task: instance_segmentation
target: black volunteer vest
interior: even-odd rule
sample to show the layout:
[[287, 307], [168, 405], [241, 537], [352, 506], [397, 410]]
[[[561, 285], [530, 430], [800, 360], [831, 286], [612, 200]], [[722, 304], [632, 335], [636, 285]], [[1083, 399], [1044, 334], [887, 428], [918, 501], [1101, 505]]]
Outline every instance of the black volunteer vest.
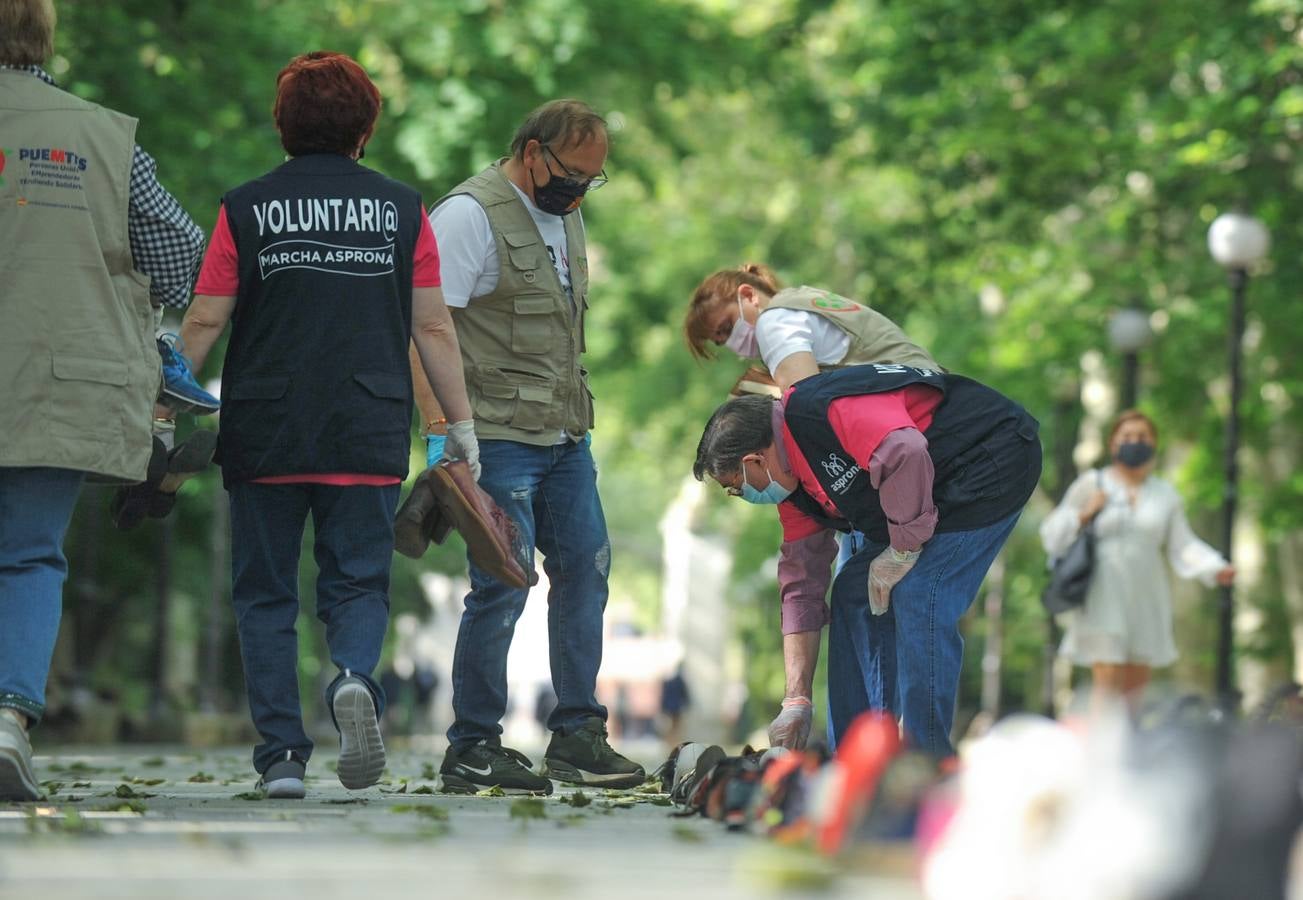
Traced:
[[405, 477], [408, 469], [412, 397], [409, 361], [413, 260], [423, 212], [418, 192], [337, 154], [313, 154], [292, 159], [266, 175], [231, 191], [222, 199], [239, 257], [239, 289], [223, 371], [219, 455], [226, 484], [276, 475], [352, 473]]
[[[785, 421], [820, 485], [850, 525], [880, 544], [888, 541], [887, 521], [868, 472], [857, 465], [851, 453], [841, 444], [828, 421], [828, 405], [842, 397], [895, 391], [912, 384], [927, 384], [945, 393], [925, 434], [934, 468], [933, 499], [938, 511], [937, 532], [965, 531], [992, 525], [1021, 509], [1035, 488], [1042, 468], [1037, 421], [1016, 403], [991, 388], [961, 376], [901, 365], [875, 364], [849, 367], [809, 377], [797, 382], [785, 405]], [[799, 490], [791, 500], [800, 510], [827, 520], [830, 514], [805, 492]]]

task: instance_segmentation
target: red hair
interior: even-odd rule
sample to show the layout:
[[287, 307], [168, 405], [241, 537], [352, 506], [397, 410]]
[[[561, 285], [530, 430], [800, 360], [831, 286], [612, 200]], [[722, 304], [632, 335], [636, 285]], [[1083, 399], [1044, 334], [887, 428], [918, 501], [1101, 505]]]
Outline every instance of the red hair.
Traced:
[[285, 150], [293, 156], [317, 153], [334, 153], [350, 156], [369, 139], [381, 107], [380, 93], [361, 66], [345, 54], [327, 51], [315, 51], [294, 58], [277, 76], [277, 91], [273, 114]]

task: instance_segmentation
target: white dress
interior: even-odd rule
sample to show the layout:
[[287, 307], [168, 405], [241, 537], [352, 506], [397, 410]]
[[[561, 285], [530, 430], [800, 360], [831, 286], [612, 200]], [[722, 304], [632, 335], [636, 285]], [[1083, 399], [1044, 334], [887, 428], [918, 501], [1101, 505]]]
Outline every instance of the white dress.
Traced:
[[1126, 485], [1107, 468], [1085, 472], [1076, 479], [1060, 504], [1041, 524], [1040, 533], [1045, 550], [1052, 558], [1065, 552], [1081, 530], [1079, 514], [1097, 489], [1104, 489], [1109, 500], [1095, 520], [1096, 546], [1095, 570], [1083, 609], [1064, 614], [1066, 629], [1060, 653], [1076, 664], [1127, 663], [1159, 667], [1171, 664], [1178, 657], [1173, 637], [1171, 592], [1162, 560], [1164, 551], [1173, 570], [1183, 578], [1197, 578], [1209, 587], [1227, 562], [1220, 554], [1193, 534], [1186, 518], [1180, 496], [1169, 483], [1151, 474], [1138, 488], [1133, 505]]

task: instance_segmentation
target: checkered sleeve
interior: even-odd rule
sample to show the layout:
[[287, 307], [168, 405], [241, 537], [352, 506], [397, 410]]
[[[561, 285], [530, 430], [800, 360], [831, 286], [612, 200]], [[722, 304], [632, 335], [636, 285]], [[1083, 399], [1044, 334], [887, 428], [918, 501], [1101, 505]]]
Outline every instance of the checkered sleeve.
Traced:
[[157, 302], [176, 309], [186, 309], [202, 257], [204, 242], [203, 232], [179, 204], [157, 180], [155, 159], [136, 145], [131, 167], [128, 219], [128, 235], [136, 268], [151, 278], [151, 296]]

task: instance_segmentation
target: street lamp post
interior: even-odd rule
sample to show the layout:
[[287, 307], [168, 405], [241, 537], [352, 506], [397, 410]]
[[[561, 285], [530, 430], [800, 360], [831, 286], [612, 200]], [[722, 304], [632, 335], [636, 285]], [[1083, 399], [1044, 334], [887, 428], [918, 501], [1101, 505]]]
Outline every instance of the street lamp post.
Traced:
[[1139, 368], [1139, 352], [1150, 342], [1152, 335], [1148, 317], [1143, 310], [1133, 306], [1117, 310], [1111, 317], [1108, 326], [1110, 343], [1115, 350], [1122, 354], [1123, 364], [1123, 374], [1120, 409], [1130, 409], [1136, 406], [1138, 394]]
[[[1215, 219], [1208, 232], [1209, 250], [1215, 261], [1228, 271], [1232, 297], [1229, 343], [1229, 405], [1224, 448], [1223, 548], [1227, 561], [1232, 561], [1234, 523], [1237, 505], [1239, 425], [1242, 384], [1242, 346], [1245, 323], [1245, 295], [1250, 268], [1265, 257], [1270, 245], [1269, 232], [1263, 223], [1253, 217], [1239, 213], [1225, 213]], [[1216, 680], [1217, 693], [1224, 707], [1231, 710], [1235, 706], [1232, 668], [1234, 595], [1232, 585], [1222, 586], [1219, 608], [1219, 639]]]

